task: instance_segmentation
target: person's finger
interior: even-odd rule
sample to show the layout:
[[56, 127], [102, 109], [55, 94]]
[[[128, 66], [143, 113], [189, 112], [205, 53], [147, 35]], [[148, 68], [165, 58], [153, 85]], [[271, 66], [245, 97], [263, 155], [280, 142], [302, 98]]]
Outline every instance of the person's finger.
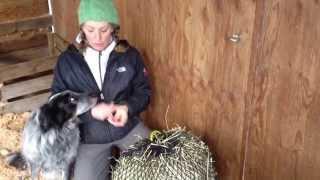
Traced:
[[96, 109], [96, 107], [92, 109], [91, 112], [92, 116], [97, 119], [100, 120], [104, 120], [104, 116], [102, 112], [100, 111], [98, 107]]
[[112, 122], [110, 123], [117, 123], [119, 120], [119, 116], [116, 111], [115, 114], [112, 114], [112, 112], [109, 116], [108, 120]]
[[112, 111], [116, 110], [115, 109], [115, 104], [112, 102], [108, 104], [108, 108]]
[[110, 121], [114, 121], [114, 117], [111, 111], [107, 116], [106, 120]]
[[114, 120], [117, 122], [121, 121], [121, 113], [118, 111], [117, 110], [114, 116]]
[[117, 112], [112, 121], [113, 122], [109, 122], [112, 123], [114, 126], [119, 127], [123, 127], [125, 123], [123, 121], [121, 113]]
[[122, 127], [122, 126], [120, 122], [113, 121], [109, 121], [109, 123], [116, 127]]
[[124, 126], [125, 125], [127, 121], [127, 117], [126, 112], [122, 111], [122, 112], [119, 116], [119, 122], [120, 126]]

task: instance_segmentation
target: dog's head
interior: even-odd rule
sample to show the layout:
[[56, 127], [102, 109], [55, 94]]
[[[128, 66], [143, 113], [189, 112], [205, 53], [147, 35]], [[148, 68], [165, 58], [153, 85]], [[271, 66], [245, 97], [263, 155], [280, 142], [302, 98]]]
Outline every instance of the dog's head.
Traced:
[[65, 91], [56, 94], [50, 98], [48, 102], [41, 106], [38, 118], [40, 126], [42, 131], [45, 132], [52, 128], [62, 128], [65, 123], [72, 120], [77, 116], [87, 111], [95, 105], [97, 101], [97, 98], [91, 97], [87, 95], [73, 92], [71, 91]]

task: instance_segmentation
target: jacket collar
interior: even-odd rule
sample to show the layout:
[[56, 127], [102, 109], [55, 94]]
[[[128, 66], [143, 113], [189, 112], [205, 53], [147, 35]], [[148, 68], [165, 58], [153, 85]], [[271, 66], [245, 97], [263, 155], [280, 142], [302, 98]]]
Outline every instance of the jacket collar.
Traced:
[[[125, 40], [115, 40], [116, 44], [112, 52], [111, 51], [112, 55], [114, 53], [119, 55], [122, 54], [126, 53], [129, 49], [131, 47], [129, 43]], [[79, 44], [75, 43], [73, 43], [68, 46], [67, 51], [72, 51], [70, 52], [78, 53], [82, 54], [83, 53], [83, 49], [80, 48]]]

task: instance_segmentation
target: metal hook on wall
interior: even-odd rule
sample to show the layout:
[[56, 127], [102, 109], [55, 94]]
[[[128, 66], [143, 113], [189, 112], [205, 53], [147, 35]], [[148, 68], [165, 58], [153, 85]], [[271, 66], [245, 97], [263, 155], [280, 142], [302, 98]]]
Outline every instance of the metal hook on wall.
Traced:
[[238, 33], [233, 34], [230, 38], [229, 36], [229, 39], [230, 41], [235, 43], [239, 43], [241, 39], [240, 34]]

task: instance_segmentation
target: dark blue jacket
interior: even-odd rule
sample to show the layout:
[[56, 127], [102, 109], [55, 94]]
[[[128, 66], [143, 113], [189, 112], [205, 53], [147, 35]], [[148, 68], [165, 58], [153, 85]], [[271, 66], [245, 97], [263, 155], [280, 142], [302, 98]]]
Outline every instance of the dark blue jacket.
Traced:
[[90, 112], [88, 112], [80, 116], [80, 118], [84, 123], [80, 124], [81, 139], [82, 143], [93, 144], [98, 144], [111, 142], [119, 139], [125, 136], [140, 120], [139, 115], [146, 108], [149, 103], [151, 92], [148, 77], [141, 56], [137, 50], [124, 41], [119, 41], [114, 49], [111, 53], [108, 62], [103, 84], [101, 92], [82, 54], [74, 45], [70, 45], [59, 57], [54, 72], [54, 78], [52, 86], [52, 94], [60, 92], [64, 90], [71, 90], [76, 92], [87, 93], [99, 97], [99, 102], [103, 101], [107, 103], [112, 102], [116, 104], [128, 104], [129, 116], [128, 121], [124, 127], [115, 127], [106, 121], [100, 121], [93, 118]]

